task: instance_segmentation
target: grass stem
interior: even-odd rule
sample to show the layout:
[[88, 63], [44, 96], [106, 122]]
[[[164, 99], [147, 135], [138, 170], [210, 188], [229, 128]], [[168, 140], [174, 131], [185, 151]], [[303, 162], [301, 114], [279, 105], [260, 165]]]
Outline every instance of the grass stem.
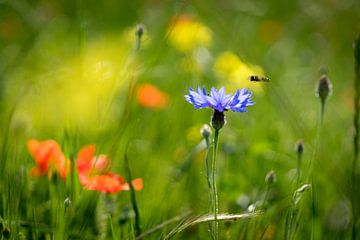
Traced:
[[141, 234], [140, 215], [136, 199], [135, 191], [134, 187], [131, 182], [132, 176], [131, 171], [129, 165], [127, 154], [125, 154], [125, 166], [127, 174], [129, 184], [130, 188], [130, 193], [131, 201], [133, 209], [135, 216], [135, 228], [136, 234], [134, 235], [138, 236]]
[[219, 129], [215, 129], [214, 140], [213, 154], [212, 165], [212, 189], [213, 205], [214, 223], [213, 227], [213, 231], [214, 239], [217, 240], [218, 238], [218, 210], [219, 212], [218, 205], [218, 196], [216, 184], [216, 165], [217, 149], [218, 145]]
[[357, 239], [357, 235], [356, 224], [357, 220], [356, 203], [357, 199], [356, 198], [356, 188], [355, 190], [356, 182], [356, 170], [357, 160], [359, 156], [359, 143], [358, 145], [359, 137], [359, 120], [360, 108], [359, 104], [360, 100], [360, 33], [354, 45], [355, 67], [355, 74], [354, 87], [355, 91], [354, 100], [354, 115], [353, 120], [354, 134], [353, 139], [354, 151], [354, 155], [352, 163], [351, 186], [351, 194], [352, 216], [352, 238], [353, 240]]

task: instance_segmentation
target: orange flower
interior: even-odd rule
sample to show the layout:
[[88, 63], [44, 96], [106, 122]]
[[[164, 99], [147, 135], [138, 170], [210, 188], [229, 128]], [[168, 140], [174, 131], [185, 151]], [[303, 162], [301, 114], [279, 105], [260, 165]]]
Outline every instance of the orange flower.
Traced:
[[66, 180], [66, 175], [69, 170], [70, 172], [70, 161], [67, 159], [65, 157], [56, 141], [52, 140], [47, 140], [41, 142], [33, 139], [29, 139], [27, 143], [28, 148], [31, 155], [34, 159], [37, 165], [31, 171], [31, 176], [43, 176], [47, 174], [47, 172], [50, 177], [52, 173], [49, 169], [52, 165], [63, 180]]
[[168, 98], [169, 98], [167, 94], [161, 91], [155, 86], [151, 84], [143, 84], [138, 87], [137, 92], [137, 99], [138, 103], [144, 107], [149, 108], [161, 109], [166, 107], [168, 104]]
[[[109, 172], [110, 165], [106, 155], [94, 156], [96, 146], [92, 145], [87, 145], [80, 150], [78, 155], [77, 164], [77, 168], [79, 176], [80, 183], [85, 189], [99, 191], [109, 193], [115, 193], [124, 190], [129, 190], [130, 188], [129, 184], [125, 182], [124, 178], [118, 175]], [[134, 180], [133, 179], [132, 184], [135, 190], [141, 190], [143, 187], [143, 183], [141, 178], [138, 178]]]

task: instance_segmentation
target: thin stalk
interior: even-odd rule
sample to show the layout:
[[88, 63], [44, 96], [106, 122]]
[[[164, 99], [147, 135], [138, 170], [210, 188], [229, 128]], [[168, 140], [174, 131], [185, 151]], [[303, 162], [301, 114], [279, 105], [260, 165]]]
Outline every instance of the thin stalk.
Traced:
[[322, 125], [324, 116], [325, 108], [325, 99], [321, 99], [321, 103], [320, 118], [320, 126]]
[[117, 239], [115, 235], [114, 229], [113, 226], [111, 214], [108, 215], [109, 219], [110, 227], [112, 239]]
[[359, 137], [359, 122], [360, 108], [359, 104], [360, 98], [360, 33], [354, 45], [355, 49], [354, 48], [355, 62], [355, 72], [354, 89], [355, 87], [354, 105], [355, 111], [353, 119], [354, 131], [353, 143], [354, 147], [354, 156], [352, 164], [351, 184], [352, 188], [351, 194], [352, 214], [352, 239], [355, 240], [357, 237], [357, 232], [356, 228], [357, 216], [356, 209], [355, 205], [357, 200], [356, 197], [356, 191], [355, 187], [356, 183], [356, 170], [357, 160], [359, 156], [359, 143], [358, 145]]
[[206, 175], [207, 179], [208, 187], [211, 188], [210, 176], [209, 161], [210, 144], [209, 138], [205, 138], [206, 144], [206, 154], [205, 159], [206, 171]]
[[270, 185], [272, 185], [268, 183], [267, 186], [266, 191], [264, 196], [262, 205], [264, 205], [268, 197], [271, 187]]
[[297, 175], [296, 186], [298, 187], [300, 182], [301, 168], [301, 158], [302, 154], [298, 153], [297, 156]]
[[325, 108], [325, 99], [321, 99], [320, 110], [320, 114], [317, 126], [317, 133], [315, 145], [312, 158], [311, 160], [310, 169], [310, 176], [309, 176], [311, 183], [311, 211], [312, 215], [311, 222], [311, 240], [315, 239], [315, 225], [316, 205], [315, 185], [314, 174], [314, 161], [315, 161], [318, 150], [319, 147], [320, 149], [321, 141], [322, 130], [323, 124], [323, 120]]
[[136, 234], [134, 235], [138, 236], [141, 234], [140, 215], [136, 199], [135, 190], [131, 182], [132, 176], [128, 161], [128, 158], [126, 154], [125, 155], [125, 167], [127, 172], [129, 185], [130, 187], [130, 193], [131, 201], [134, 213], [135, 213], [135, 228]]
[[212, 180], [213, 206], [214, 218], [213, 233], [215, 240], [219, 239], [218, 238], [218, 210], [219, 212], [218, 205], [218, 196], [216, 184], [216, 164], [217, 150], [219, 133], [219, 129], [215, 129], [214, 140], [213, 154], [212, 167]]

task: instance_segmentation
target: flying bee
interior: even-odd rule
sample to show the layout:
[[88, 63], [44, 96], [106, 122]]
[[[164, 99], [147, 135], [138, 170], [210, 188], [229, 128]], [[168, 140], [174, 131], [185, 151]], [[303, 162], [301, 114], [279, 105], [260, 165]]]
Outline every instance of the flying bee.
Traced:
[[256, 75], [252, 75], [249, 77], [250, 81], [257, 82], [268, 82], [271, 80], [268, 78], [263, 76], [261, 77]]

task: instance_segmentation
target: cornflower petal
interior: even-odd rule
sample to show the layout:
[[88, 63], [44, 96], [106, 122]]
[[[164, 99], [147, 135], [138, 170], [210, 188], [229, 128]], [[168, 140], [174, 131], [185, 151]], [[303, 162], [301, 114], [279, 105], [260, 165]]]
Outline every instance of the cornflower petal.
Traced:
[[230, 94], [225, 94], [225, 89], [223, 86], [218, 92], [213, 86], [210, 92], [210, 96], [207, 96], [207, 99], [210, 104], [211, 108], [221, 112], [230, 108], [229, 103], [232, 97], [232, 95]]
[[254, 104], [254, 102], [251, 102], [251, 98], [252, 94], [251, 92], [244, 88], [240, 90], [237, 90], [229, 105], [230, 105], [230, 109], [235, 112], [246, 112], [247, 110], [246, 111], [245, 107], [250, 106]]
[[198, 92], [194, 91], [191, 87], [189, 90], [189, 94], [185, 96], [186, 101], [187, 101], [192, 104], [193, 104], [196, 109], [200, 108], [204, 108], [209, 106], [209, 104], [207, 100], [206, 92], [205, 88], [201, 89], [202, 88], [198, 87]]

